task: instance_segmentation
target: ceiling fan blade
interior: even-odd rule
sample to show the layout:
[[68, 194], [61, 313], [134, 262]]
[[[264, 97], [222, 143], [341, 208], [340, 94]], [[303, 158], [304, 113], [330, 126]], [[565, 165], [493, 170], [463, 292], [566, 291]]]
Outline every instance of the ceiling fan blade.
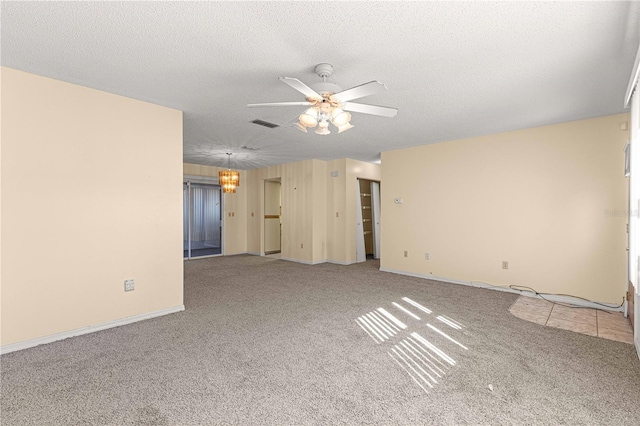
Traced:
[[320, 95], [308, 86], [299, 80], [295, 78], [287, 77], [279, 77], [280, 80], [294, 89], [304, 94], [308, 98], [314, 98], [323, 99]]
[[397, 108], [385, 107], [373, 105], [346, 102], [342, 107], [343, 110], [348, 111], [369, 114], [380, 116], [389, 117], [393, 117], [397, 115], [398, 110]]
[[306, 106], [313, 105], [313, 103], [304, 101], [300, 101], [302, 102], [287, 102], [267, 103], [247, 104], [247, 107], [256, 107], [275, 106]]
[[386, 90], [386, 86], [378, 81], [372, 81], [367, 83], [347, 89], [333, 95], [333, 96], [337, 98], [342, 102], [346, 102], [350, 100], [361, 98], [367, 96], [378, 93], [384, 90]]

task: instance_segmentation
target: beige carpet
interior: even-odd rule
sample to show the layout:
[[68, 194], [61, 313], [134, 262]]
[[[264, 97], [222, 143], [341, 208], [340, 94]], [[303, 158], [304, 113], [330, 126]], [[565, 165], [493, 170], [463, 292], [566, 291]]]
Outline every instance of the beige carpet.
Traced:
[[379, 272], [375, 261], [349, 266], [325, 264], [313, 266], [254, 256], [232, 256], [197, 260], [185, 263], [185, 312], [162, 317], [1, 356], [1, 425], [88, 425], [329, 424], [593, 424], [640, 425], [640, 362], [631, 345], [538, 325], [515, 317], [508, 312], [517, 295]]

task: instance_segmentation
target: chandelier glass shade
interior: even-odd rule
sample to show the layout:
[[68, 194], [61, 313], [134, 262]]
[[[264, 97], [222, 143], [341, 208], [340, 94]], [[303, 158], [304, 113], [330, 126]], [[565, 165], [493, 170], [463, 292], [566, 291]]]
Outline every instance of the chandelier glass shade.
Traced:
[[230, 165], [230, 159], [231, 153], [227, 153], [228, 157], [228, 170], [219, 170], [219, 183], [222, 189], [222, 193], [236, 193], [236, 189], [240, 184], [240, 179], [239, 172], [235, 170], [231, 170]]
[[328, 135], [331, 133], [329, 129], [329, 122], [338, 128], [338, 133], [348, 130], [354, 127], [350, 124], [351, 114], [341, 109], [339, 103], [332, 97], [330, 93], [323, 93], [321, 100], [308, 98], [307, 100], [315, 104], [299, 116], [296, 127], [307, 134], [309, 128], [317, 127], [315, 133], [321, 135]]

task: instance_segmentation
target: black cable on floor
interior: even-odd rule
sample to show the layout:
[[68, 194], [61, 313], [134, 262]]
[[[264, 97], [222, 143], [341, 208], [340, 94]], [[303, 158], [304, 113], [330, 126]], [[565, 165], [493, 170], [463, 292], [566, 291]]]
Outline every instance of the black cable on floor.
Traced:
[[600, 310], [609, 313], [606, 309], [590, 307], [586, 306], [572, 305], [568, 303], [554, 301], [546, 298], [543, 296], [558, 296], [569, 297], [583, 300], [589, 303], [612, 309], [619, 308], [624, 305], [624, 296], [621, 304], [617, 305], [613, 305], [592, 301], [583, 297], [565, 294], [561, 294], [541, 293], [530, 287], [517, 285], [501, 286], [495, 285], [480, 281], [472, 281], [472, 283], [476, 282], [497, 288], [507, 288], [521, 292], [528, 291], [533, 293], [537, 296], [546, 301], [571, 308], [587, 308]]

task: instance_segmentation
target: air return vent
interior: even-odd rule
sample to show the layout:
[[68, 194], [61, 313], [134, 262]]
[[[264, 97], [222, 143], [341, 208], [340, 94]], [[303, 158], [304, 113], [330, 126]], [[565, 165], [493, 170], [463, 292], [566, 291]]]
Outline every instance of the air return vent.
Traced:
[[271, 128], [276, 128], [280, 126], [277, 124], [272, 123], [257, 119], [250, 122], [252, 122], [252, 123], [266, 127]]

